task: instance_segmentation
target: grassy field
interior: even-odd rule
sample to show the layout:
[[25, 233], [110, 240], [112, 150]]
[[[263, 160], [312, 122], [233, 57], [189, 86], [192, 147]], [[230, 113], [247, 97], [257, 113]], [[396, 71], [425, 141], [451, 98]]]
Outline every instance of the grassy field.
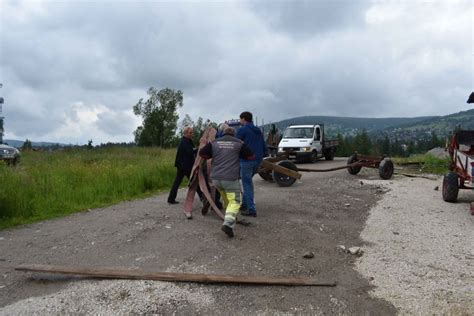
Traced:
[[396, 165], [404, 167], [405, 166], [414, 166], [412, 169], [418, 172], [436, 174], [443, 174], [447, 172], [450, 161], [450, 158], [441, 159], [429, 154], [419, 154], [404, 158], [392, 158]]
[[109, 148], [105, 149], [68, 149], [63, 151], [47, 152], [23, 152], [21, 163], [15, 167], [10, 167], [0, 162], [0, 228], [4, 228], [68, 214], [75, 212], [112, 204], [125, 200], [147, 196], [162, 190], [168, 190], [171, 186], [175, 174], [174, 161], [175, 150], [166, 150], [155, 148]]

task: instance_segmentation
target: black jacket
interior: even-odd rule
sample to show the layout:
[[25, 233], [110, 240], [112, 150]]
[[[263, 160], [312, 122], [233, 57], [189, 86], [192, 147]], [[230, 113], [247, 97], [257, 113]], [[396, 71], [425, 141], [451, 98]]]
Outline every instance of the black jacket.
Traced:
[[195, 157], [194, 145], [191, 139], [187, 138], [183, 136], [178, 146], [177, 151], [175, 162], [175, 167], [182, 170], [187, 171], [191, 171], [194, 163]]

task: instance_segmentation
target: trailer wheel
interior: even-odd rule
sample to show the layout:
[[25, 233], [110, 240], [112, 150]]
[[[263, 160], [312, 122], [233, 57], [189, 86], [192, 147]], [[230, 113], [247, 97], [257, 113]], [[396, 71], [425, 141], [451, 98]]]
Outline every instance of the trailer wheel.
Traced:
[[[273, 171], [273, 178], [274, 180], [279, 186], [284, 187], [288, 187], [292, 185], [296, 180], [296, 179], [280, 173]], [[294, 163], [288, 160], [284, 160], [279, 162], [278, 161], [278, 165], [282, 167], [296, 171], [298, 171], [298, 169]]]
[[380, 162], [379, 167], [379, 177], [386, 180], [391, 178], [393, 174], [394, 170], [394, 166], [392, 161], [388, 158], [385, 158]]
[[456, 202], [459, 190], [459, 178], [457, 174], [453, 172], [449, 171], [444, 177], [443, 182], [442, 196], [443, 194], [443, 200], [447, 202]]
[[[272, 170], [270, 170], [261, 166], [260, 165], [257, 172], [262, 179], [269, 182], [273, 182]], [[272, 157], [266, 157], [262, 159], [268, 161]]]
[[325, 160], [328, 160], [329, 161], [334, 159], [334, 155], [335, 153], [333, 149], [329, 149], [327, 150], [326, 150], [324, 154], [325, 158]]
[[271, 171], [264, 169], [266, 170], [259, 170], [258, 173], [260, 177], [264, 180], [269, 182], [273, 182], [273, 179]]
[[[359, 173], [362, 167], [358, 166], [360, 167], [351, 167], [347, 168], [348, 172], [353, 175], [355, 175]], [[357, 156], [357, 154], [354, 154], [350, 156], [347, 162], [347, 165], [349, 165], [358, 161]]]

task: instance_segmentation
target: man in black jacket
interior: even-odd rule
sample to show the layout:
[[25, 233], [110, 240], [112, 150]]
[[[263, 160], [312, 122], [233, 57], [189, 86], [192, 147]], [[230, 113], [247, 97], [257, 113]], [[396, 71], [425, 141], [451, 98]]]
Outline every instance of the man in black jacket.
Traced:
[[[178, 146], [175, 162], [175, 166], [177, 169], [177, 173], [172, 187], [168, 197], [168, 204], [177, 204], [180, 202], [176, 201], [177, 192], [185, 175], [189, 180], [195, 158], [196, 152], [194, 145], [192, 141], [193, 133], [193, 127], [185, 127], [183, 130], [183, 136]], [[198, 188], [197, 193], [202, 200], [202, 191]]]

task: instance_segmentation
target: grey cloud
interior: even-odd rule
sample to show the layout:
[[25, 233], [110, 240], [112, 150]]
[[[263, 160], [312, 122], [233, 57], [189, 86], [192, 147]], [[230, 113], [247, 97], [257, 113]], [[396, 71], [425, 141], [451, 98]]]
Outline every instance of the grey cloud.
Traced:
[[98, 120], [95, 124], [97, 128], [107, 134], [114, 135], [125, 135], [130, 134], [130, 127], [129, 123], [130, 121], [130, 117], [133, 115], [130, 109], [129, 113], [123, 112], [119, 112], [109, 111], [102, 113], [98, 115]]
[[469, 2], [458, 2], [448, 5], [443, 3], [339, 1], [255, 2], [89, 2], [73, 1], [36, 4], [44, 9], [29, 12], [32, 3], [26, 3], [24, 17], [15, 17], [4, 0], [1, 11], [0, 80], [4, 85], [0, 92], [5, 99], [6, 130], [22, 137], [54, 137], [68, 141], [72, 137], [60, 135], [69, 127], [64, 120], [82, 124], [71, 109], [78, 102], [89, 108], [97, 106], [107, 109], [90, 128], [79, 128], [73, 141], [105, 142], [110, 139], [130, 141], [137, 120], [126, 114], [150, 86], [183, 89], [185, 99], [181, 114], [189, 113], [194, 120], [199, 116], [217, 121], [237, 117], [242, 110], [250, 110], [261, 119], [274, 121], [300, 115], [329, 115], [381, 117], [390, 115], [403, 116], [445, 114], [465, 109], [465, 98], [472, 88], [471, 47], [464, 42], [472, 34]]
[[266, 21], [270, 28], [289, 33], [294, 36], [314, 36], [328, 31], [344, 29], [348, 27], [361, 27], [365, 24], [364, 19], [364, 14], [370, 5], [370, 1], [358, 1], [338, 0], [328, 1], [306, 0], [293, 1], [277, 0], [264, 0], [262, 1], [248, 1], [247, 5]]

